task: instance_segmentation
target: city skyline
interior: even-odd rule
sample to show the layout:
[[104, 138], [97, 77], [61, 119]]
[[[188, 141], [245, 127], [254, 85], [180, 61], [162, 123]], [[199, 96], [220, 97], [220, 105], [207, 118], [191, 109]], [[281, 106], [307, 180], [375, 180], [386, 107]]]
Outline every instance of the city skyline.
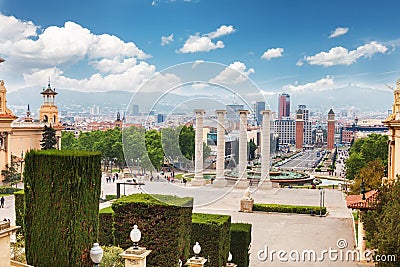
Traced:
[[[380, 91], [389, 91], [385, 84], [393, 85], [396, 79], [400, 76], [399, 57], [400, 38], [395, 29], [396, 8], [399, 4], [394, 1], [379, 3], [369, 1], [361, 6], [354, 3], [337, 2], [333, 5], [326, 1], [297, 2], [283, 1], [276, 3], [270, 1], [236, 2], [226, 9], [227, 1], [208, 2], [204, 1], [122, 1], [116, 4], [99, 1], [96, 7], [82, 2], [55, 3], [46, 1], [17, 3], [5, 0], [0, 2], [0, 40], [0, 55], [7, 60], [0, 69], [0, 77], [6, 80], [8, 91], [31, 86], [43, 86], [50, 76], [54, 87], [90, 92], [114, 90], [134, 91], [142, 83], [164, 69], [183, 62], [219, 62], [245, 74], [256, 83], [266, 97], [270, 97], [274, 103], [278, 93], [285, 92], [294, 96], [340, 89], [368, 88]], [[181, 83], [181, 76], [162, 73], [158, 84], [167, 85]], [[227, 73], [214, 78], [222, 84], [235, 80], [234, 73]]]

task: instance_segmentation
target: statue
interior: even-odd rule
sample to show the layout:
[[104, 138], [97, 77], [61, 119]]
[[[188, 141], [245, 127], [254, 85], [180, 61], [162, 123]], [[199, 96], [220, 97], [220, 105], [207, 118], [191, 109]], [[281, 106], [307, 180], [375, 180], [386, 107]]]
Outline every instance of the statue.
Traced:
[[253, 199], [251, 197], [250, 191], [250, 187], [249, 187], [245, 190], [244, 195], [244, 199], [249, 200]]

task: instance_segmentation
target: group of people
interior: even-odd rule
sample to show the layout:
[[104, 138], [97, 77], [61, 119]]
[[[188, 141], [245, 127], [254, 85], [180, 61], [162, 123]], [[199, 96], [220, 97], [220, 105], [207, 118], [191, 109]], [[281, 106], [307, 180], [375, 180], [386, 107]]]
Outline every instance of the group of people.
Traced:
[[118, 173], [114, 173], [112, 177], [110, 176], [106, 177], [106, 182], [108, 183], [115, 182], [115, 180], [118, 180]]

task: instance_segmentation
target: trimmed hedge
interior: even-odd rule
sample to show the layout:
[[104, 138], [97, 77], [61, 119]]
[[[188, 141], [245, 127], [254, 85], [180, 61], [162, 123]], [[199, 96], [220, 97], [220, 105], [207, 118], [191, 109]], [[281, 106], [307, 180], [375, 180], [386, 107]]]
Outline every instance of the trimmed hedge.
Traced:
[[[272, 204], [263, 204], [255, 203], [253, 206], [253, 211], [274, 212], [288, 213], [309, 214], [319, 214], [320, 212], [320, 207], [318, 206], [300, 206], [294, 205]], [[322, 214], [326, 214], [327, 210], [326, 211], [326, 207], [322, 207]]]
[[0, 194], [9, 195], [14, 194], [16, 192], [22, 190], [19, 188], [12, 187], [6, 186], [0, 186]]
[[15, 204], [15, 208], [14, 206], [15, 211], [16, 221], [15, 221], [17, 226], [22, 226], [20, 227], [22, 228], [18, 229], [18, 233], [24, 233], [24, 224], [25, 204], [25, 199], [24, 190], [19, 189], [19, 191], [14, 192]]
[[251, 235], [252, 225], [245, 223], [232, 223], [230, 228], [231, 234], [230, 251], [232, 255], [232, 262], [236, 264], [239, 267], [249, 267], [249, 263], [250, 261], [249, 256], [250, 256], [249, 252], [249, 248], [251, 243]]
[[97, 152], [75, 151], [44, 150], [38, 151], [33, 150], [26, 153], [24, 174], [25, 190], [25, 233], [26, 255], [28, 264], [40, 267], [53, 266], [73, 267], [86, 266], [91, 266], [89, 252], [93, 243], [97, 241], [99, 202], [101, 187], [101, 154]]
[[125, 249], [133, 245], [130, 239], [130, 231], [136, 223], [142, 234], [142, 238], [139, 245], [152, 250], [151, 257], [147, 257], [147, 266], [154, 267], [177, 266], [180, 258], [183, 262], [190, 257], [190, 240], [193, 202], [193, 198], [181, 198], [174, 196], [140, 194], [133, 194], [119, 199], [112, 204], [112, 208], [114, 212], [114, 237], [115, 245], [119, 246]]
[[113, 224], [113, 217], [114, 213], [111, 207], [106, 207], [108, 208], [104, 208], [99, 211], [99, 226], [98, 239], [99, 243], [103, 246], [112, 246], [114, 245]]
[[227, 261], [230, 245], [230, 235], [231, 217], [227, 215], [207, 214], [197, 213], [192, 213], [192, 226], [191, 247], [193, 247], [196, 242], [199, 242], [202, 249], [200, 255], [208, 260], [205, 265], [209, 267], [218, 267], [225, 266]]

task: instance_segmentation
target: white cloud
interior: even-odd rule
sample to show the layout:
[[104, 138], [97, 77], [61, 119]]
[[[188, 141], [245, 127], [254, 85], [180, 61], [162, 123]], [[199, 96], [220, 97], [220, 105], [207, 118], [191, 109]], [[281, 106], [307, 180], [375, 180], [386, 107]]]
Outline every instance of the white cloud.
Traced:
[[333, 31], [331, 33], [329, 37], [330, 38], [335, 38], [345, 34], [349, 31], [349, 28], [345, 27], [339, 27], [337, 28]]
[[232, 33], [236, 31], [232, 25], [226, 26], [227, 25], [222, 25], [216, 31], [208, 33], [207, 35], [210, 39], [214, 39], [222, 36], [231, 34]]
[[163, 46], [168, 45], [172, 42], [174, 41], [174, 34], [172, 33], [171, 35], [167, 36], [162, 36], [161, 39], [161, 45]]
[[299, 66], [300, 67], [304, 65], [304, 63], [302, 59], [299, 59], [296, 64], [296, 66]]
[[303, 85], [299, 84], [296, 80], [295, 84], [289, 84], [282, 87], [282, 90], [285, 91], [295, 92], [304, 91], [319, 91], [331, 89], [335, 86], [334, 79], [334, 78], [328, 75], [326, 77], [321, 79], [314, 82], [307, 83]]
[[34, 25], [32, 21], [22, 21], [17, 19], [13, 16], [6, 16], [0, 13], [0, 43], [7, 42], [12, 42], [22, 40], [26, 38], [33, 37], [37, 36], [38, 27]]
[[387, 52], [388, 48], [386, 46], [375, 41], [369, 43], [359, 47], [354, 50], [349, 50], [343, 47], [336, 47], [332, 48], [327, 52], [321, 52], [315, 55], [305, 57], [305, 59], [309, 64], [314, 65], [322, 65], [326, 67], [328, 66], [341, 65], [350, 65], [356, 62], [358, 58], [363, 57], [367, 58], [371, 58], [374, 54], [379, 53], [383, 54]]
[[241, 83], [247, 80], [249, 75], [255, 72], [253, 68], [247, 69], [246, 65], [243, 63], [238, 61], [231, 64], [218, 74], [217, 76], [210, 80], [210, 82], [220, 84], [236, 84]]
[[262, 56], [261, 57], [262, 59], [271, 60], [273, 58], [275, 58], [282, 57], [284, 50], [283, 48], [271, 48], [267, 50], [266, 50]]
[[217, 49], [225, 47], [224, 43], [219, 40], [215, 42], [212, 40], [222, 36], [232, 34], [235, 30], [232, 25], [227, 26], [222, 24], [217, 30], [201, 36], [198, 32], [194, 35], [190, 35], [188, 39], [185, 42], [182, 48], [181, 48], [176, 52], [184, 53], [207, 52]]
[[[5, 70], [10, 72], [10, 74], [19, 73], [23, 76], [26, 86], [35, 85], [45, 82], [50, 75], [57, 87], [81, 90], [128, 90], [136, 87], [152, 76], [155, 72], [155, 67], [141, 60], [151, 57], [140, 49], [132, 42], [126, 42], [113, 35], [105, 34], [97, 35], [77, 23], [68, 21], [62, 27], [50, 26], [39, 32], [40, 27], [32, 23], [19, 20], [12, 16], [6, 16], [0, 13], [0, 54], [8, 60]], [[64, 68], [70, 68], [77, 63], [90, 66], [100, 72], [84, 79], [74, 79], [67, 77], [64, 73]]]

